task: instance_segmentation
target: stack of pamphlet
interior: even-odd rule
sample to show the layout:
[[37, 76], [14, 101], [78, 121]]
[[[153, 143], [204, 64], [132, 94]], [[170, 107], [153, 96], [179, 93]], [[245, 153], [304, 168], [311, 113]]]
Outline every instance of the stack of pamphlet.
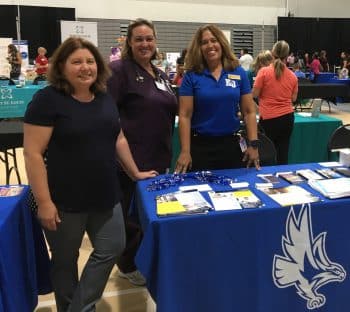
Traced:
[[300, 204], [315, 202], [320, 201], [319, 197], [316, 196], [299, 186], [295, 185], [289, 185], [291, 186], [276, 188], [272, 188], [261, 190], [265, 193], [271, 197], [271, 198], [282, 206], [290, 206]]
[[263, 204], [262, 202], [251, 190], [247, 189], [241, 189], [243, 190], [238, 190], [233, 192], [233, 194], [243, 209], [244, 208], [257, 208], [262, 206]]
[[169, 216], [189, 214], [193, 214], [204, 213], [208, 212], [212, 207], [198, 191], [190, 191], [188, 192], [176, 192], [160, 195], [156, 197], [156, 203], [157, 215], [161, 217], [165, 216]]
[[350, 195], [350, 178], [344, 178], [331, 179], [321, 180], [311, 180], [308, 182], [311, 187], [319, 192], [326, 197], [333, 199], [345, 197], [349, 197]]
[[316, 172], [310, 169], [300, 169], [302, 170], [297, 170], [296, 173], [300, 175], [307, 180], [318, 180], [323, 179], [325, 178]]
[[225, 192], [216, 192], [212, 191], [208, 192], [208, 193], [216, 211], [225, 210], [232, 210], [246, 208], [257, 208], [262, 206], [262, 202], [251, 190], [247, 189], [240, 190]]
[[276, 175], [277, 176], [282, 178], [288, 182], [292, 184], [295, 184], [300, 183], [305, 181], [305, 180], [302, 176], [297, 174], [297, 173], [290, 171], [286, 172], [277, 172]]

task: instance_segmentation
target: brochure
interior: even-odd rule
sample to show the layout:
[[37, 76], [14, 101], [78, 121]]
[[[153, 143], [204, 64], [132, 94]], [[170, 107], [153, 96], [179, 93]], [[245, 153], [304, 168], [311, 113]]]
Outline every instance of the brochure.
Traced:
[[218, 211], [241, 209], [243, 209], [242, 208], [235, 196], [233, 191], [227, 192], [218, 192], [210, 191], [208, 193], [213, 204], [215, 210]]
[[326, 197], [333, 199], [345, 197], [349, 197], [350, 195], [350, 178], [348, 178], [342, 177], [344, 178], [330, 179], [320, 180], [316, 180], [310, 181], [308, 182], [311, 187], [319, 192]]
[[243, 209], [244, 208], [257, 208], [263, 205], [262, 202], [251, 190], [247, 189], [242, 189], [244, 190], [238, 190], [233, 192], [233, 194]]
[[295, 172], [290, 171], [288, 172], [277, 172], [276, 174], [277, 176], [282, 178], [288, 182], [292, 184], [295, 184], [300, 183], [305, 181], [305, 179], [301, 176], [295, 173]]
[[21, 186], [1, 186], [0, 189], [0, 197], [7, 197], [16, 196], [22, 193], [23, 187]]
[[334, 178], [338, 178], [343, 177], [340, 174], [329, 168], [323, 168], [325, 169], [320, 169], [316, 170], [317, 172], [318, 173], [325, 177], [325, 178], [330, 179]]
[[317, 163], [320, 165], [324, 167], [330, 167], [330, 168], [339, 166], [341, 165], [340, 163], [335, 161], [330, 161], [332, 162], [323, 162]]
[[184, 214], [189, 214], [204, 213], [213, 208], [204, 198], [198, 191], [191, 191], [189, 192], [176, 192], [160, 195], [156, 197], [156, 207], [158, 216], [170, 216]]
[[306, 179], [307, 180], [317, 180], [324, 179], [324, 177], [314, 171], [310, 169], [303, 169], [301, 170], [297, 170], [296, 173], [300, 175]]
[[342, 175], [348, 177], [350, 177], [350, 169], [345, 167], [340, 167], [336, 168], [333, 168], [333, 170]]
[[183, 192], [194, 191], [199, 191], [201, 192], [206, 191], [210, 191], [213, 189], [208, 185], [210, 184], [201, 184], [197, 185], [193, 185], [181, 186], [180, 185], [179, 190]]
[[288, 206], [307, 203], [316, 202], [320, 200], [319, 198], [301, 187], [296, 185], [290, 185], [290, 186], [278, 188], [273, 188], [262, 190], [265, 193], [271, 197], [271, 198], [282, 206]]
[[266, 182], [275, 184], [280, 183], [280, 182], [277, 176], [276, 176], [272, 174], [257, 174], [257, 177], [261, 178], [262, 180]]

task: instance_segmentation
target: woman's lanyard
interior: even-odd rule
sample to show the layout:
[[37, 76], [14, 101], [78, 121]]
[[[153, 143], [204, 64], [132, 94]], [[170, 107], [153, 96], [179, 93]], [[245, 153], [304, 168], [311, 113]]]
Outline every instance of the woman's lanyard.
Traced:
[[[170, 84], [170, 82], [162, 77], [160, 71], [152, 65], [152, 69], [155, 75], [154, 82], [155, 85], [158, 90], [164, 91], [169, 93], [173, 95], [175, 95], [175, 93]], [[136, 82], [140, 83], [144, 83], [145, 79], [141, 74], [138, 69], [137, 66], [139, 65], [135, 64], [134, 63], [135, 74], [136, 73], [135, 78], [136, 76]]]

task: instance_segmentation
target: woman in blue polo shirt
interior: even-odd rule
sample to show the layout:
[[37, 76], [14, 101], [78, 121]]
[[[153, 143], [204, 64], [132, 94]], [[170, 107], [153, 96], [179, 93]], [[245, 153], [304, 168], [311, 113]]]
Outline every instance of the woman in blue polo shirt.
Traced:
[[[257, 136], [256, 111], [251, 92], [251, 87], [245, 71], [239, 66], [239, 62], [232, 52], [229, 44], [223, 32], [216, 25], [205, 25], [198, 29], [192, 41], [186, 57], [185, 64], [187, 71], [179, 91], [180, 98], [179, 119], [179, 131], [181, 146], [181, 152], [178, 158], [175, 171], [182, 172], [193, 170], [236, 168], [253, 165], [259, 169], [258, 143]], [[239, 136], [236, 134], [240, 127], [240, 115], [245, 119], [248, 148], [243, 153], [239, 143]]]

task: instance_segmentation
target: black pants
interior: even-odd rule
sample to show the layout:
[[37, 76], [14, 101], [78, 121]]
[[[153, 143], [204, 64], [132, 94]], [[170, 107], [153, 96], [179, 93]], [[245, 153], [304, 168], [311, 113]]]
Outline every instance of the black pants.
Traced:
[[191, 141], [192, 171], [224, 169], [233, 168], [240, 168], [245, 166], [242, 160], [243, 155], [239, 145], [239, 135], [217, 136], [216, 137], [191, 134]]
[[119, 175], [120, 186], [122, 191], [122, 196], [121, 203], [125, 225], [126, 239], [126, 243], [125, 248], [121, 256], [118, 258], [117, 263], [119, 270], [124, 273], [128, 273], [136, 270], [134, 259], [138, 249], [140, 243], [142, 239], [142, 232], [141, 227], [138, 221], [130, 218], [129, 213], [130, 204], [134, 194], [136, 184], [126, 173], [121, 171]]
[[[134, 260], [135, 257], [140, 244], [143, 237], [142, 229], [138, 218], [129, 216], [129, 212], [131, 203], [135, 193], [136, 183], [124, 172], [120, 170], [119, 175], [120, 186], [122, 191], [121, 207], [122, 206], [124, 220], [125, 224], [126, 240], [125, 248], [122, 254], [118, 259], [116, 263], [120, 271], [124, 273], [129, 273], [134, 271], [137, 269]], [[160, 174], [165, 173], [165, 169], [162, 170], [156, 169]]]
[[282, 164], [288, 164], [288, 155], [290, 139], [292, 133], [294, 122], [294, 113], [290, 113], [276, 118], [268, 119], [264, 120], [260, 119], [259, 123], [263, 129], [267, 137], [269, 137], [273, 142], [275, 146], [277, 153], [277, 164], [281, 165]]

